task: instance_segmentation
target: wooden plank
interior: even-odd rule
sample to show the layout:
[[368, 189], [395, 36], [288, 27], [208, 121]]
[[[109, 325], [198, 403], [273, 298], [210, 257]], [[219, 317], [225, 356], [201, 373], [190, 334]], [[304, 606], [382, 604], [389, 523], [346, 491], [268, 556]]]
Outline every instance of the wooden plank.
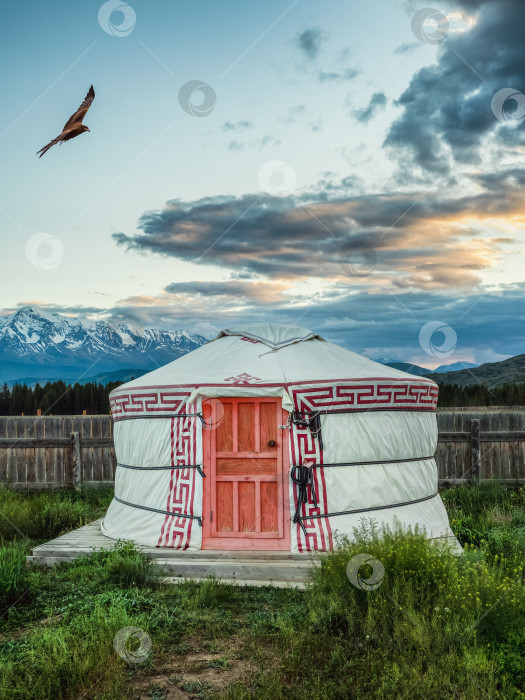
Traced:
[[478, 483], [481, 477], [482, 479], [481, 463], [480, 440], [480, 419], [472, 419], [471, 424], [471, 478]]
[[237, 409], [238, 435], [238, 445], [237, 450], [240, 452], [255, 452], [255, 402], [245, 402], [238, 402]]
[[233, 403], [223, 400], [222, 403], [223, 416], [216, 430], [217, 452], [229, 452], [233, 451]]
[[[10, 476], [8, 468], [8, 451], [4, 449], [5, 450], [0, 450], [0, 483], [5, 483], [10, 480]], [[0, 416], [0, 437], [6, 435], [7, 427], [7, 417]]]
[[217, 482], [215, 487], [216, 499], [215, 515], [216, 519], [216, 532], [229, 532], [233, 531], [233, 482]]
[[237, 475], [240, 477], [244, 475], [257, 476], [276, 476], [277, 472], [277, 462], [275, 458], [271, 459], [265, 458], [254, 458], [248, 460], [232, 458], [217, 458], [217, 468], [216, 473], [217, 477], [226, 476], [233, 476]]
[[238, 486], [238, 530], [241, 532], [256, 532], [255, 507], [255, 484], [252, 482], [239, 482]]
[[80, 443], [80, 437], [78, 432], [74, 432], [71, 434], [72, 450], [72, 485], [75, 490], [80, 490], [82, 482], [82, 461]]

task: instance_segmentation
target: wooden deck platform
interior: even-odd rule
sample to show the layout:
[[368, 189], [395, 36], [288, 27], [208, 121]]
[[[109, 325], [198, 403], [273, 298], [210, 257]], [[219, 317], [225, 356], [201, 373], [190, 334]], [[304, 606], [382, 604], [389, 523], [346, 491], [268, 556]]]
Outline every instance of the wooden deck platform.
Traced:
[[[233, 583], [245, 585], [288, 587], [304, 588], [308, 572], [314, 564], [314, 559], [308, 555], [274, 551], [213, 551], [209, 550], [185, 551], [137, 545], [137, 549], [160, 566], [166, 574], [166, 582], [174, 583], [190, 579], [202, 579], [213, 576], [225, 583]], [[89, 554], [94, 550], [105, 550], [115, 546], [116, 541], [103, 535], [100, 529], [100, 519], [87, 525], [34, 548], [27, 558], [28, 565], [44, 565], [49, 566], [72, 561], [80, 556]]]

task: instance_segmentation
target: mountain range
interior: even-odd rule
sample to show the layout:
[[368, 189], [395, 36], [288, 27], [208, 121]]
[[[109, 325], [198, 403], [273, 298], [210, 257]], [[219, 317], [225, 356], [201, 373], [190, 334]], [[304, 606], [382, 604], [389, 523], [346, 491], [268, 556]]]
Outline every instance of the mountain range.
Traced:
[[163, 365], [201, 346], [206, 341], [204, 337], [181, 330], [140, 329], [124, 323], [114, 324], [103, 321], [85, 322], [58, 314], [47, 314], [27, 306], [11, 314], [0, 317], [0, 381], [24, 380], [29, 384], [60, 379], [84, 382], [88, 379], [114, 372], [121, 378], [122, 371], [141, 371], [147, 371]]
[[[14, 383], [41, 384], [60, 379], [70, 383], [125, 381], [170, 362], [199, 347], [207, 341], [204, 337], [181, 330], [138, 329], [126, 323], [112, 324], [104, 321], [86, 322], [55, 313], [49, 314], [27, 306], [11, 314], [0, 316], [0, 382]], [[477, 367], [474, 363], [460, 362], [441, 366], [434, 370], [420, 366], [387, 358], [376, 358], [378, 362], [415, 375], [428, 377], [439, 383], [464, 385], [482, 383], [491, 388], [507, 382], [525, 382], [525, 354]]]

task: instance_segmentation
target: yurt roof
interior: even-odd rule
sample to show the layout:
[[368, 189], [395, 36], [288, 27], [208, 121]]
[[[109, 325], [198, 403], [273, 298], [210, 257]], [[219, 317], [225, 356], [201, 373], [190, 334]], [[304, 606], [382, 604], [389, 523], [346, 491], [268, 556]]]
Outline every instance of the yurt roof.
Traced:
[[415, 376], [375, 362], [365, 357], [327, 341], [313, 331], [304, 328], [270, 323], [244, 325], [223, 330], [213, 340], [168, 364], [126, 384], [116, 390], [151, 387], [216, 387], [249, 386], [253, 389], [257, 386], [280, 386], [297, 383], [361, 379], [385, 379], [423, 382], [435, 385], [431, 380]]

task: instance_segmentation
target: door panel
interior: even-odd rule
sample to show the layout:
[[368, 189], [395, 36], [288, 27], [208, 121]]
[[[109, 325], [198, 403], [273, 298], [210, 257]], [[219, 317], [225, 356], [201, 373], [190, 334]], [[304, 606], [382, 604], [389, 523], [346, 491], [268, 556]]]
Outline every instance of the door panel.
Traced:
[[[246, 460], [227, 458], [218, 458], [216, 461], [216, 476], [246, 476]], [[250, 466], [250, 476], [266, 476], [277, 477], [276, 464], [276, 460], [259, 458], [254, 458], [249, 460]]]
[[278, 428], [286, 414], [282, 411], [280, 398], [226, 398], [222, 399], [209, 399], [202, 404], [205, 421], [211, 414], [223, 417], [214, 430], [203, 430], [204, 456], [204, 495], [203, 548], [230, 549], [289, 549], [289, 523], [285, 525], [284, 520], [288, 502], [287, 475], [288, 457], [287, 432]]

